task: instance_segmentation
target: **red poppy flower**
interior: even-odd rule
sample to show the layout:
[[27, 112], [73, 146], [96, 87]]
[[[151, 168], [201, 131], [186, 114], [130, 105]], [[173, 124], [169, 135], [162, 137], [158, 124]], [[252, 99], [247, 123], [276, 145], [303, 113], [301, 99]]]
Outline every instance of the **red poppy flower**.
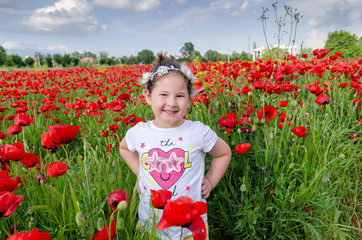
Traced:
[[306, 132], [307, 129], [305, 128], [307, 127], [301, 126], [297, 127], [296, 127], [292, 129], [292, 131], [295, 135], [299, 137], [303, 137], [307, 136], [309, 132]]
[[288, 100], [285, 100], [280, 102], [277, 104], [281, 107], [286, 107], [288, 104]]
[[33, 167], [38, 164], [40, 163], [40, 159], [38, 155], [33, 155], [35, 156], [30, 156], [22, 160], [21, 161], [21, 165], [23, 165], [27, 167]]
[[129, 198], [126, 192], [121, 189], [114, 191], [108, 195], [108, 203], [112, 208], [113, 209], [111, 213], [112, 214], [114, 210], [116, 210], [119, 203], [123, 201], [126, 201], [127, 204], [129, 202]]
[[14, 123], [20, 126], [27, 126], [31, 123], [33, 119], [30, 118], [27, 114], [23, 113], [19, 113], [15, 118]]
[[274, 106], [266, 105], [268, 106], [264, 106], [262, 109], [258, 111], [258, 117], [260, 121], [264, 121], [264, 123], [265, 123], [273, 119], [277, 114], [277, 110]]
[[[108, 135], [108, 130], [104, 130], [104, 132], [103, 130], [101, 136], [103, 137], [107, 137]], [[118, 126], [118, 125], [117, 124], [117, 126]]]
[[81, 126], [69, 125], [62, 124], [60, 125], [49, 126], [48, 128], [50, 136], [51, 139], [53, 143], [58, 144], [65, 144], [69, 143], [75, 139], [77, 132]]
[[325, 95], [324, 94], [320, 94], [315, 100], [315, 102], [321, 105], [325, 105], [330, 103], [330, 99]]
[[165, 205], [166, 205], [168, 200], [170, 200], [172, 196], [172, 192], [163, 189], [159, 190], [156, 191], [151, 189], [151, 200], [153, 207], [159, 209], [163, 209]]
[[234, 149], [234, 151], [240, 154], [245, 154], [250, 148], [251, 144], [249, 143], [240, 143], [242, 144], [238, 144]]
[[232, 128], [236, 125], [237, 121], [235, 117], [237, 115], [234, 113], [229, 113], [219, 119], [218, 124], [221, 127]]
[[49, 132], [44, 132], [46, 133], [42, 133], [40, 137], [41, 137], [41, 145], [42, 145], [44, 149], [48, 149], [49, 150], [53, 153], [60, 147], [61, 147], [61, 144], [57, 144], [53, 143], [50, 137], [50, 136]]
[[16, 124], [9, 126], [7, 130], [7, 131], [9, 135], [13, 135], [21, 133], [22, 129], [22, 127]]
[[3, 139], [7, 137], [7, 135], [0, 131], [0, 139]]
[[0, 192], [4, 191], [11, 192], [15, 191], [18, 187], [18, 182], [14, 179], [10, 178], [13, 176], [8, 176], [8, 172], [6, 170], [2, 170], [1, 172], [0, 170]]
[[48, 181], [46, 177], [40, 172], [39, 172], [36, 177], [37, 185], [44, 184], [42, 183], [47, 183]]
[[[115, 238], [117, 235], [116, 222], [114, 218], [112, 221], [112, 222], [105, 225], [104, 226], [102, 230], [97, 232], [92, 239], [93, 240], [107, 240]], [[110, 232], [110, 237], [109, 235]]]
[[207, 212], [207, 206], [205, 202], [200, 201], [194, 202], [191, 198], [186, 196], [183, 196], [175, 200], [168, 200], [168, 201], [164, 208], [161, 220], [157, 226], [157, 230], [162, 230], [172, 226], [179, 226], [188, 228], [192, 233], [194, 239], [206, 239], [206, 229], [205, 224], [201, 216]]
[[302, 58], [307, 58], [308, 56], [307, 52], [306, 54], [305, 52], [303, 55], [302, 53]]
[[10, 145], [8, 144], [3, 145], [0, 150], [0, 159], [5, 162], [9, 161], [10, 160], [14, 161], [18, 161], [30, 156], [31, 156], [35, 155], [33, 153], [29, 153], [23, 152], [23, 145], [21, 142], [17, 142]]
[[7, 240], [34, 240], [32, 239], [41, 240], [49, 240], [51, 236], [52, 235], [46, 232], [39, 232], [37, 228], [34, 229], [34, 230], [30, 232], [16, 233], [8, 237]]
[[0, 218], [8, 216], [14, 213], [17, 209], [20, 203], [23, 199], [23, 196], [21, 195], [14, 195], [13, 193], [4, 191], [5, 192], [0, 192]]
[[48, 176], [53, 177], [61, 176], [65, 174], [67, 170], [67, 164], [63, 162], [54, 162], [50, 164], [47, 170], [47, 172]]

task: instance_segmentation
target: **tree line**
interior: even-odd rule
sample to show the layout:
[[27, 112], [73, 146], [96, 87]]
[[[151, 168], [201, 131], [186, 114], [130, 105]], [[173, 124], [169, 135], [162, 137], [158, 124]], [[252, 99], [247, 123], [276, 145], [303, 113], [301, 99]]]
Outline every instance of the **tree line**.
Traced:
[[[52, 55], [48, 53], [45, 55], [41, 53], [37, 52], [33, 56], [29, 56], [24, 59], [17, 54], [7, 54], [5, 49], [0, 44], [0, 66], [21, 68], [24, 67], [34, 68], [45, 67], [49, 68], [58, 67], [80, 67], [105, 66], [111, 66], [125, 64], [129, 65], [138, 64], [151, 64], [156, 58], [155, 54], [152, 50], [146, 49], [141, 51], [136, 55], [124, 56], [116, 58], [115, 56], [109, 57], [107, 52], [100, 52], [97, 54], [90, 52], [75, 52], [68, 54], [61, 54], [57, 53]], [[230, 54], [224, 54], [214, 50], [209, 50], [202, 56], [200, 52], [194, 48], [194, 44], [190, 42], [186, 42], [180, 50], [181, 56], [171, 55], [169, 56], [179, 62], [190, 62], [197, 58], [202, 62], [231, 61], [238, 59], [245, 61], [251, 61], [251, 55], [243, 51], [241, 54], [234, 51]]]
[[[61, 54], [57, 53], [52, 55], [48, 53], [44, 55], [38, 52], [35, 53], [35, 56], [22, 59], [22, 57], [16, 54], [7, 55], [6, 51], [0, 44], [0, 66], [21, 68], [26, 67], [45, 67], [49, 68], [58, 67], [78, 67], [107, 66], [111, 66], [125, 64], [129, 65], [138, 64], [151, 64], [155, 59], [155, 54], [152, 50], [146, 49], [141, 51], [136, 55], [124, 56], [116, 58], [115, 56], [109, 57], [107, 52], [100, 52], [97, 54], [90, 52], [75, 52], [68, 54]], [[170, 55], [171, 58], [179, 62], [190, 62], [197, 58], [201, 62], [232, 61], [238, 59], [242, 61], [251, 61], [252, 57], [250, 53], [243, 51], [239, 53], [235, 51], [229, 54], [224, 54], [214, 50], [207, 50], [203, 56], [196, 48], [192, 42], [187, 42], [181, 47], [180, 51], [181, 55], [177, 56]], [[340, 31], [329, 32], [324, 48], [329, 49], [330, 53], [343, 52], [342, 58], [355, 58], [362, 57], [362, 38], [341, 29]], [[302, 45], [298, 55], [305, 53], [312, 53], [313, 49], [309, 48], [303, 48]], [[263, 58], [269, 58], [266, 54]]]

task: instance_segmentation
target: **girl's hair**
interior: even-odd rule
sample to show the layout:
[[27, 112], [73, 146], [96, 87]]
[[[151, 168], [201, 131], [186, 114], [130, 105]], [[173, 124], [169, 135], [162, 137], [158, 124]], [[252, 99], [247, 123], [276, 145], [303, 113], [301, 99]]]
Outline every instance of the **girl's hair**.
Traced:
[[[174, 60], [166, 56], [166, 53], [160, 52], [159, 52], [156, 59], [153, 63], [150, 73], [155, 73], [158, 69], [159, 67], [164, 66], [177, 69], [181, 69], [181, 67], [179, 63], [178, 63]], [[171, 72], [173, 72], [171, 74], [180, 74], [184, 77], [185, 81], [187, 84], [187, 89], [189, 96], [191, 96], [193, 91], [193, 82], [190, 81], [183, 73], [179, 71], [170, 71], [166, 74], [167, 76]], [[165, 75], [159, 76], [160, 75], [155, 75], [154, 79], [151, 81], [147, 81], [145, 85], [145, 88], [151, 93], [156, 83], [161, 77], [165, 76]]]

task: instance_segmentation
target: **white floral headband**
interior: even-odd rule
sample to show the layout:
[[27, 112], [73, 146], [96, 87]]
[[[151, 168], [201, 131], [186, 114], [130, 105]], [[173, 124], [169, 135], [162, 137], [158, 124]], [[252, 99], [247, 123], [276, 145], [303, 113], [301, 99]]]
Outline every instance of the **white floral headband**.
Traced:
[[153, 81], [155, 76], [156, 76], [160, 77], [165, 75], [168, 74], [169, 71], [178, 71], [182, 73], [192, 84], [194, 83], [196, 79], [192, 72], [190, 68], [189, 68], [184, 64], [182, 64], [180, 68], [175, 68], [172, 64], [170, 67], [166, 66], [159, 66], [155, 72], [148, 72], [144, 73], [142, 78], [138, 81], [142, 84], [146, 83], [149, 81]]

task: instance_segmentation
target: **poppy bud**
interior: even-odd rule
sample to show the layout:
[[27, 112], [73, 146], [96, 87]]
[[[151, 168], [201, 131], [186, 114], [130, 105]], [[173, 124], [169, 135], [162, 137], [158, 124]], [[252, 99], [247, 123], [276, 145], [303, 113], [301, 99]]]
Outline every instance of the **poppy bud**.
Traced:
[[79, 227], [81, 227], [85, 225], [86, 221], [84, 216], [82, 212], [78, 212], [76, 215], [76, 222]]
[[124, 228], [124, 219], [122, 218], [118, 218], [116, 222], [117, 229], [119, 230]]
[[141, 231], [142, 228], [141, 223], [139, 220], [136, 225], [136, 231]]
[[341, 159], [345, 159], [345, 155], [344, 154], [340, 154], [339, 157]]
[[104, 226], [104, 222], [103, 218], [98, 218], [97, 225], [98, 232], [99, 231], [101, 231], [102, 230]]
[[117, 206], [117, 209], [120, 211], [122, 211], [126, 209], [127, 207], [127, 201], [123, 200], [124, 201], [120, 201]]

